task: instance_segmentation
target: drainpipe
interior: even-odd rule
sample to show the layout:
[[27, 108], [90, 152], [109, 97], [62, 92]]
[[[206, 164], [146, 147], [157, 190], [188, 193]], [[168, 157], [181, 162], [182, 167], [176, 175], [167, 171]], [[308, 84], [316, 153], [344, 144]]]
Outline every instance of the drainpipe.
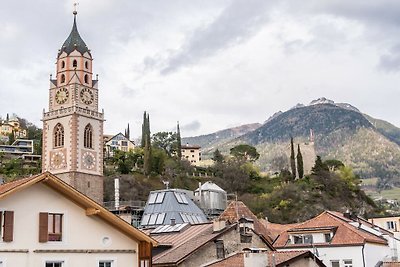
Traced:
[[365, 242], [362, 247], [362, 252], [363, 266], [363, 267], [367, 266], [365, 264], [365, 256], [364, 252], [365, 246]]

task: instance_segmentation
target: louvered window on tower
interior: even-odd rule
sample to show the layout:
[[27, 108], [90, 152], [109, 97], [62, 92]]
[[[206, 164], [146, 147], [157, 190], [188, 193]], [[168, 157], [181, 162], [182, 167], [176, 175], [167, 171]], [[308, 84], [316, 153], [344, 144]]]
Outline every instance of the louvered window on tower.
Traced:
[[91, 125], [89, 124], [85, 127], [84, 132], [84, 147], [87, 148], [93, 148], [93, 129]]
[[64, 127], [59, 123], [55, 126], [54, 131], [54, 146], [55, 148], [59, 147], [63, 147], [64, 145]]

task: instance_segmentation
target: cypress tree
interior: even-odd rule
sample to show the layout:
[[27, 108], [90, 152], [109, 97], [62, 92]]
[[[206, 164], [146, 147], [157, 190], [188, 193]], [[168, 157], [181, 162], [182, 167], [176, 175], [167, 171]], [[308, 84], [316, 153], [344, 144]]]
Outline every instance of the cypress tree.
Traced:
[[144, 173], [145, 175], [149, 175], [151, 171], [151, 146], [150, 127], [149, 114], [147, 114], [145, 113], [144, 123], [144, 127], [142, 127], [144, 138], [142, 136], [142, 142], [144, 139]]
[[177, 123], [177, 152], [178, 160], [181, 160], [182, 156], [182, 151], [181, 140], [181, 136], [180, 131], [179, 120]]
[[142, 132], [141, 147], [144, 148], [145, 146], [146, 133], [147, 125], [146, 127], [147, 122], [147, 118], [146, 111], [144, 111], [143, 119], [142, 128]]
[[292, 176], [294, 180], [296, 177], [296, 168], [295, 157], [294, 150], [293, 137], [291, 137], [291, 150], [290, 161]]
[[300, 144], [298, 144], [298, 149], [296, 158], [297, 160], [297, 168], [298, 176], [300, 179], [303, 178], [304, 174], [303, 159], [300, 149]]
[[129, 122], [126, 130], [126, 135], [125, 133], [126, 138], [130, 140], [130, 131]]

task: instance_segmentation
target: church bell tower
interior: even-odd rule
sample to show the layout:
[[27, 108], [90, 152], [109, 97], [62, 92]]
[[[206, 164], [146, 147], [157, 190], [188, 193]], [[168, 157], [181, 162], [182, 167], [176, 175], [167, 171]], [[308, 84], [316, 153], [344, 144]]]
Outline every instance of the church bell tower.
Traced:
[[43, 133], [42, 170], [51, 172], [81, 192], [99, 203], [103, 203], [103, 131], [104, 113], [98, 111], [98, 79], [93, 79], [92, 66], [92, 54], [78, 32], [76, 21], [77, 12], [73, 11], [74, 19], [71, 32], [58, 52], [55, 79], [50, 78], [49, 101], [48, 112], [43, 112]]

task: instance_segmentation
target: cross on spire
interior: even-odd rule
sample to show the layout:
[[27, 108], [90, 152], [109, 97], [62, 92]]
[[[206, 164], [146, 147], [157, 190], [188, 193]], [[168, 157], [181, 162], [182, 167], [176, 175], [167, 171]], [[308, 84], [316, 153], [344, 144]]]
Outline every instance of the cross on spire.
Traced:
[[80, 4], [78, 2], [74, 2], [73, 7], [74, 5], [74, 9], [73, 14], [76, 15], [77, 15], [77, 6]]

